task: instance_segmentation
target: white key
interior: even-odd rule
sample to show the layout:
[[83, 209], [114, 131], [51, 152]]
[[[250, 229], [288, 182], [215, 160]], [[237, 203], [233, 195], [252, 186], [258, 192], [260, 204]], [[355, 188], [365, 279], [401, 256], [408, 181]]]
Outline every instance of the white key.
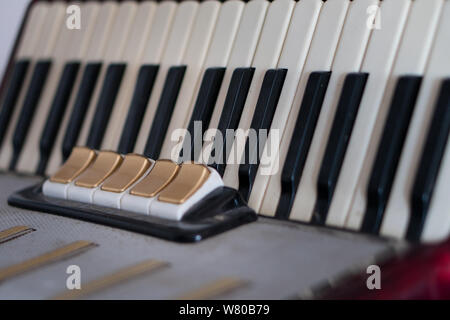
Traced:
[[[191, 105], [187, 111], [183, 127], [183, 129], [187, 129], [194, 108], [195, 102], [198, 96], [201, 82], [203, 78], [205, 70], [212, 67], [226, 67], [228, 62], [238, 28], [244, 5], [243, 1], [232, 1], [234, 0], [223, 3], [218, 16], [217, 22], [203, 68], [198, 80]], [[183, 143], [181, 141], [177, 144], [181, 147]], [[179, 151], [175, 151], [175, 155], [180, 153]], [[173, 143], [170, 143], [172, 148], [174, 147]], [[177, 116], [177, 119], [182, 119]]]
[[[450, 47], [448, 41], [450, 34], [450, 2], [446, 1], [443, 8], [438, 28], [435, 37], [434, 42], [420, 90], [400, 159], [381, 227], [380, 233], [385, 236], [401, 238], [405, 235], [410, 213], [410, 197], [422, 149], [434, 108], [441, 81], [450, 75], [450, 62], [448, 58]], [[427, 221], [424, 233], [424, 239], [428, 240], [440, 238], [447, 227], [447, 218], [441, 221], [439, 219], [440, 215], [446, 214], [447, 210], [438, 213], [443, 202], [435, 199], [442, 199], [443, 178], [447, 172], [446, 155], [442, 163], [442, 172], [438, 179], [436, 187], [435, 198], [432, 202], [429, 215], [430, 222]], [[438, 226], [441, 222], [443, 226]]]
[[66, 5], [61, 3], [52, 3], [49, 8], [48, 12], [46, 16], [40, 33], [39, 34], [39, 40], [36, 45], [35, 50], [37, 57], [43, 59], [51, 57], [55, 48], [56, 43], [63, 26], [65, 27], [65, 24], [63, 24], [65, 13]]
[[[253, 78], [239, 124], [238, 128], [246, 132], [250, 127], [253, 115], [262, 85], [263, 80], [267, 69], [275, 68], [278, 62], [291, 17], [295, 2], [290, 0], [276, 0], [270, 4], [266, 18], [252, 65], [255, 69]], [[224, 181], [226, 185], [234, 188], [238, 188], [238, 172], [240, 160], [242, 157], [245, 146], [245, 142], [237, 141], [242, 139], [236, 139], [233, 144], [224, 175]], [[244, 134], [242, 138], [247, 137]]]
[[164, 52], [164, 48], [166, 47], [168, 39], [171, 29], [175, 14], [178, 6], [176, 2], [172, 1], [165, 1], [160, 3], [157, 7], [155, 15], [154, 14], [153, 22], [145, 49], [141, 61], [142, 64], [157, 64], [159, 63]]
[[110, 31], [110, 35], [103, 56], [101, 60], [103, 64], [102, 69], [98, 77], [95, 89], [90, 103], [79, 135], [77, 144], [82, 146], [86, 144], [98, 101], [109, 64], [115, 61], [120, 61], [125, 51], [125, 46], [130, 35], [130, 31], [134, 23], [138, 7], [138, 4], [134, 2], [123, 2], [119, 4], [118, 12], [113, 25]]
[[18, 47], [16, 55], [16, 60], [20, 59], [33, 58], [35, 55], [35, 49], [38, 43], [43, 25], [50, 6], [47, 2], [40, 2], [34, 4], [29, 14], [23, 33], [22, 38]]
[[343, 226], [345, 222], [360, 171], [362, 167], [370, 139], [380, 107], [384, 92], [403, 31], [411, 2], [410, 0], [387, 0], [382, 2], [380, 8], [381, 28], [373, 31], [371, 40], [368, 47], [361, 71], [369, 74], [355, 123], [344, 159], [326, 221], [326, 225], [337, 226]]
[[61, 149], [63, 141], [72, 113], [79, 89], [86, 64], [93, 61], [101, 61], [109, 35], [109, 31], [114, 21], [114, 19], [118, 9], [118, 4], [113, 2], [105, 2], [100, 7], [92, 33], [89, 45], [86, 52], [83, 57], [81, 57], [82, 64], [74, 86], [73, 91], [68, 103], [67, 109], [64, 115], [63, 120], [54, 145], [47, 167], [46, 172], [48, 176], [53, 175], [59, 168], [63, 162], [62, 151]]
[[178, 183], [178, 180], [184, 179], [183, 170], [183, 164], [177, 176], [159, 195], [156, 200], [151, 202], [150, 207], [150, 215], [172, 220], [180, 221], [189, 210], [191, 208], [214, 190], [224, 185], [221, 177], [214, 169], [208, 168], [209, 172], [209, 176], [193, 194], [186, 199], [183, 203], [179, 204], [171, 203], [165, 201], [160, 197], [166, 196], [172, 186]]
[[[61, 3], [54, 3], [49, 6], [47, 14], [45, 16], [44, 20], [37, 37], [38, 39], [33, 52], [33, 57], [36, 61], [42, 59], [42, 60], [50, 58], [51, 56], [60, 30], [63, 29], [62, 24], [65, 10], [65, 5]], [[30, 82], [33, 71], [31, 71], [27, 79], [24, 84], [24, 89], [20, 98], [19, 99], [12, 117], [11, 123], [5, 135], [1, 149], [0, 156], [0, 168], [8, 168], [13, 154], [12, 140], [16, 123], [19, 118], [22, 107], [28, 86]], [[34, 71], [34, 62], [29, 68]], [[28, 49], [24, 48], [25, 52]]]
[[431, 202], [424, 227], [421, 240], [425, 242], [436, 242], [446, 240], [450, 232], [450, 215], [448, 214], [449, 202], [449, 190], [450, 168], [450, 138], [447, 143], [446, 150], [441, 162], [440, 171], [435, 185]]
[[[284, 131], [285, 125], [288, 119], [289, 115], [310, 45], [323, 2], [319, 0], [304, 0], [297, 3], [293, 13], [281, 56], [277, 67], [288, 69], [288, 71], [274, 116], [272, 121], [271, 130], [278, 130], [280, 141]], [[273, 168], [269, 168], [270, 164], [265, 164], [261, 163], [257, 173], [249, 199], [249, 206], [258, 211], [263, 200], [265, 190], [270, 178], [270, 174], [262, 174], [263, 169], [271, 172]], [[269, 132], [269, 137], [263, 154], [266, 154], [268, 146], [272, 145], [271, 138], [272, 134]], [[274, 166], [279, 161], [275, 161], [271, 164]], [[275, 144], [279, 146], [279, 140]], [[274, 158], [277, 159], [278, 155], [277, 153]]]
[[[176, 142], [171, 141], [171, 133], [178, 129], [182, 129], [190, 109], [194, 95], [195, 89], [198, 85], [200, 77], [205, 61], [214, 30], [221, 5], [218, 1], [207, 1], [200, 4], [199, 10], [195, 22], [182, 64], [187, 66], [171, 119], [160, 154], [160, 158], [166, 159], [170, 158]], [[179, 159], [175, 158], [174, 161]]]
[[184, 56], [192, 30], [199, 6], [198, 2], [192, 1], [184, 1], [178, 5], [173, 22], [166, 47], [162, 56], [160, 66], [151, 95], [138, 136], [134, 151], [139, 154], [143, 154], [152, 123], [153, 118], [156, 112], [161, 94], [163, 89], [167, 74], [170, 67], [180, 65]]
[[364, 162], [347, 219], [346, 227], [352, 229], [359, 229], [367, 206], [367, 195], [366, 191], [379, 143], [383, 130], [386, 118], [398, 79], [402, 76], [408, 74], [422, 75], [424, 72], [433, 41], [443, 3], [443, 0], [415, 0], [412, 4], [407, 22], [402, 39], [391, 74], [386, 87], [384, 96], [380, 107]]
[[[101, 146], [101, 150], [116, 150], [118, 146], [119, 141], [122, 131], [118, 129], [123, 127], [134, 90], [134, 82], [137, 77], [146, 45], [148, 40], [157, 6], [155, 2], [146, 1], [139, 4], [138, 10], [123, 54], [119, 62], [126, 63], [126, 67], [118, 94], [111, 113], [103, 139]], [[163, 43], [158, 43], [154, 45], [163, 45]]]
[[[258, 211], [263, 215], [274, 216], [281, 192], [281, 171], [288, 152], [289, 144], [295, 125], [303, 95], [310, 73], [316, 71], [326, 71], [331, 69], [332, 64], [350, 3], [348, 0], [341, 0], [339, 1], [328, 1], [323, 4], [316, 26], [306, 62], [305, 62], [291, 109], [284, 131], [280, 145], [279, 156], [279, 171], [270, 177], [263, 201]], [[298, 212], [298, 208], [296, 210], [291, 213]]]
[[80, 5], [83, 13], [83, 24], [80, 30], [75, 29], [70, 31], [65, 25], [65, 20], [62, 21], [64, 25], [58, 26], [62, 30], [58, 38], [52, 58], [52, 65], [48, 75], [46, 83], [38, 104], [24, 144], [21, 153], [16, 169], [20, 172], [33, 173], [37, 170], [39, 163], [40, 156], [39, 145], [42, 133], [52, 105], [53, 100], [59, 84], [66, 63], [79, 60], [83, 56], [87, 49], [89, 43], [91, 31], [94, 25], [99, 9], [99, 5], [94, 3]]
[[268, 1], [252, 0], [246, 4], [242, 16], [239, 27], [225, 73], [213, 113], [210, 120], [209, 129], [205, 133], [205, 140], [201, 157], [198, 161], [203, 163], [207, 163], [211, 154], [212, 142], [216, 132], [215, 129], [217, 128], [233, 73], [236, 68], [243, 67], [250, 67], [252, 62], [269, 3]]

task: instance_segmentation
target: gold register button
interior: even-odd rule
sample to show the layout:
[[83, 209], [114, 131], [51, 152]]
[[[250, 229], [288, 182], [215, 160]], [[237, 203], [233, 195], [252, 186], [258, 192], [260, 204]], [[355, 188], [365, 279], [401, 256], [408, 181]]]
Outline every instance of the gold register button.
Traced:
[[188, 163], [184, 163], [181, 167], [179, 172], [175, 179], [162, 191], [158, 198], [159, 201], [175, 204], [182, 204], [192, 196], [204, 183], [208, 179], [210, 172], [206, 166], [198, 164]]
[[102, 190], [112, 192], [119, 193], [123, 192], [127, 189], [139, 179], [147, 171], [150, 166], [151, 162], [146, 158], [142, 156], [134, 154], [126, 155], [122, 164], [118, 170], [109, 177], [101, 187]]
[[59, 171], [50, 178], [51, 182], [66, 184], [71, 182], [80, 175], [83, 171], [87, 169], [89, 165], [93, 162], [96, 157], [96, 153], [92, 150], [88, 148], [84, 147], [75, 147], [72, 151], [70, 156], [63, 166], [61, 167]]
[[175, 163], [169, 160], [158, 160], [148, 175], [137, 184], [130, 192], [132, 195], [144, 197], [154, 197], [170, 183], [175, 177], [179, 170], [179, 166]]
[[92, 165], [75, 181], [75, 185], [87, 188], [93, 188], [97, 187], [113, 173], [119, 166], [122, 163], [123, 159], [120, 155], [114, 152], [108, 151], [102, 151], [98, 153], [98, 154], [96, 159]]

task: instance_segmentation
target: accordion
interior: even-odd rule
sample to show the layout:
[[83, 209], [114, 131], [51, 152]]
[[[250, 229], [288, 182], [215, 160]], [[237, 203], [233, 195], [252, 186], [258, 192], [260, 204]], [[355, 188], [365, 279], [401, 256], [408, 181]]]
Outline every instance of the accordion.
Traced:
[[[439, 276], [448, 266], [450, 222], [450, 92], [450, 0], [312, 0], [190, 1], [140, 1], [32, 2], [24, 18], [0, 92], [0, 297], [43, 299], [109, 298], [262, 299], [322, 298], [450, 298], [449, 284]], [[78, 265], [87, 277], [82, 290], [71, 291], [54, 271]]]

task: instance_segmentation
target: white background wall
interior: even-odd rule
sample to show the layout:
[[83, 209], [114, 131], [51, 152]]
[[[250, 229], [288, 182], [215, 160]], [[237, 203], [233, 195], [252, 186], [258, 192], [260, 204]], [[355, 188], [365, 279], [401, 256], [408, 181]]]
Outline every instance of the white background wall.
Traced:
[[15, 38], [19, 30], [23, 15], [24, 15], [28, 4], [31, 0], [0, 0], [0, 77], [4, 77], [3, 76], [8, 59], [14, 43]]

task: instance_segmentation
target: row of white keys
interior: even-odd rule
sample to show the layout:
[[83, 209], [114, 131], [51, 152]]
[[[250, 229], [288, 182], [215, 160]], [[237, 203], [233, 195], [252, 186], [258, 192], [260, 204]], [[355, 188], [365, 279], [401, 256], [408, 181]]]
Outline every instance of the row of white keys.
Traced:
[[[116, 150], [120, 137], [121, 131], [118, 129], [123, 127], [123, 122], [125, 121], [129, 105], [131, 101], [134, 88], [133, 84], [137, 76], [147, 42], [148, 42], [153, 20], [156, 12], [157, 5], [153, 0], [139, 3], [137, 12], [122, 56], [118, 63], [125, 63], [126, 66], [113, 108], [102, 140], [101, 149], [106, 150]], [[155, 45], [164, 45], [159, 43]]]
[[83, 26], [80, 30], [74, 29], [72, 30], [64, 26], [60, 26], [61, 30], [55, 49], [51, 67], [44, 90], [36, 110], [18, 162], [16, 168], [18, 172], [35, 173], [38, 167], [39, 161], [39, 142], [56, 92], [64, 69], [65, 63], [69, 62], [78, 61], [83, 57], [89, 44], [92, 32], [100, 7], [99, 3], [82, 4], [80, 8], [83, 13]]
[[[450, 35], [450, 1], [445, 1], [430, 57], [423, 80], [400, 159], [381, 228], [381, 234], [387, 236], [401, 238], [405, 235], [411, 211], [410, 200], [412, 188], [428, 130], [442, 80], [450, 75], [450, 62], [448, 58], [450, 52], [450, 48], [448, 40]], [[441, 164], [441, 172], [438, 178], [423, 235], [423, 240], [436, 240], [446, 236], [449, 228], [448, 199], [448, 177], [448, 147]]]
[[[238, 127], [245, 132], [249, 129], [260, 92], [265, 74], [268, 69], [275, 68], [278, 62], [291, 17], [295, 2], [290, 0], [275, 0], [269, 6], [266, 18], [252, 65], [255, 69], [253, 78]], [[227, 166], [223, 178], [226, 185], [237, 189], [239, 183], [238, 174], [240, 158], [242, 158], [245, 145], [239, 141], [235, 140], [231, 148], [231, 152], [227, 162]], [[246, 133], [242, 136], [246, 137]]]
[[62, 147], [63, 141], [75, 104], [85, 69], [88, 63], [102, 60], [109, 36], [110, 36], [110, 30], [113, 24], [119, 7], [118, 3], [110, 2], [106, 2], [102, 4], [96, 19], [96, 23], [92, 33], [90, 43], [85, 55], [82, 58], [82, 64], [70, 98], [61, 125], [56, 138], [54, 147], [50, 156], [47, 167], [46, 172], [48, 176], [53, 175], [59, 168], [63, 162]]
[[[61, 3], [54, 3], [50, 5], [42, 26], [39, 35], [37, 36], [38, 40], [35, 47], [33, 56], [36, 61], [45, 60], [51, 58], [59, 32], [65, 27], [62, 23], [65, 11], [65, 6]], [[6, 169], [9, 167], [13, 154], [13, 147], [12, 142], [17, 121], [18, 121], [27, 92], [28, 86], [30, 83], [31, 77], [26, 81], [23, 89], [21, 97], [19, 99], [12, 117], [12, 119], [8, 129], [5, 135], [1, 149], [0, 158], [0, 167]], [[32, 76], [34, 69], [34, 65], [33, 65], [29, 75]]]
[[97, 103], [99, 99], [109, 64], [120, 61], [123, 55], [125, 48], [137, 11], [138, 7], [137, 3], [127, 1], [119, 4], [117, 15], [112, 26], [102, 61], [102, 69], [97, 80], [94, 92], [85, 117], [78, 139], [78, 145], [86, 145], [96, 110]]
[[[322, 1], [312, 0], [304, 0], [297, 3], [294, 9], [288, 31], [278, 65], [278, 68], [283, 68], [288, 69], [288, 71], [273, 119], [265, 149], [272, 144], [271, 140], [272, 136], [271, 132], [277, 129], [279, 140], [283, 136], [285, 125], [288, 120], [289, 116], [302, 72], [310, 46], [320, 11], [322, 7]], [[260, 164], [249, 199], [249, 206], [256, 210], [259, 210], [268, 183], [270, 178], [270, 174], [262, 174], [262, 166], [265, 165], [265, 170], [272, 173], [279, 161], [275, 160], [269, 164]], [[276, 154], [272, 159], [277, 159], [278, 155]], [[274, 144], [279, 146], [279, 141]], [[271, 168], [267, 167], [272, 164]], [[269, 151], [264, 151], [265, 154]]]
[[320, 171], [321, 161], [325, 153], [326, 145], [331, 129], [346, 75], [352, 72], [359, 72], [367, 47], [371, 34], [371, 30], [367, 25], [367, 8], [379, 5], [377, 1], [366, 0], [368, 1], [353, 2], [350, 6], [336, 54], [332, 67], [332, 73], [322, 107], [313, 138], [294, 202], [290, 218], [303, 221], [310, 221], [317, 198], [317, 181]]
[[[181, 63], [187, 66], [170, 122], [160, 153], [160, 158], [166, 159], [170, 159], [178, 141], [172, 141], [172, 133], [178, 129], [182, 129], [189, 114], [196, 89], [206, 60], [209, 47], [211, 42], [217, 19], [221, 5], [218, 1], [212, 0], [201, 3], [199, 9], [185, 55]], [[173, 161], [178, 161], [178, 157], [174, 157]]]
[[[337, 1], [328, 1], [324, 3], [320, 12], [308, 54], [292, 105], [290, 113], [285, 126], [284, 132], [281, 138], [279, 154], [279, 171], [270, 176], [263, 200], [258, 211], [263, 215], [274, 216], [281, 193], [281, 175], [282, 167], [285, 161], [289, 147], [289, 142], [292, 136], [307, 81], [310, 74], [316, 71], [327, 71], [331, 70], [336, 49], [338, 45], [349, 7], [355, 4], [347, 0], [341, 0]], [[291, 217], [296, 218], [300, 211], [297, 207], [292, 213]], [[259, 173], [254, 183], [264, 180]], [[322, 108], [322, 114], [326, 112], [326, 103]], [[314, 144], [314, 140], [309, 153], [312, 152]], [[320, 118], [316, 128], [320, 128]], [[258, 203], [253, 203], [254, 208], [257, 208]], [[330, 82], [327, 92], [330, 90]]]
[[[119, 194], [115, 194], [107, 191], [108, 190], [102, 190], [105, 188], [105, 184], [100, 190], [98, 190], [94, 193], [93, 200], [94, 203], [100, 205], [112, 206], [117, 203], [116, 207], [120, 207], [120, 203], [124, 195], [129, 192], [125, 191]], [[199, 10], [199, 14], [202, 17], [210, 16], [212, 13], [216, 12], [219, 4], [214, 2], [215, 5], [212, 8], [210, 5], [206, 6], [200, 6]], [[194, 28], [192, 33], [198, 35], [199, 29]], [[124, 163], [119, 170], [125, 165], [126, 160], [128, 156], [126, 156]], [[107, 181], [104, 183], [106, 184], [109, 182]], [[149, 168], [150, 171], [153, 168]], [[207, 8], [208, 10], [203, 9]], [[214, 17], [214, 13], [212, 16]]]
[[367, 207], [367, 194], [366, 192], [380, 139], [385, 124], [386, 118], [398, 79], [402, 76], [407, 75], [423, 75], [429, 55], [438, 24], [442, 6], [444, 2], [443, 0], [415, 0], [412, 4], [407, 22], [401, 42], [391, 74], [388, 80], [384, 95], [366, 154], [363, 165], [353, 197], [353, 200], [347, 218], [346, 227], [352, 229], [359, 229]]
[[217, 129], [234, 70], [240, 68], [250, 67], [252, 62], [259, 38], [269, 4], [269, 1], [253, 0], [246, 4], [242, 16], [237, 34], [234, 43], [219, 93], [213, 113], [210, 120], [209, 129], [205, 134], [205, 142], [203, 148], [201, 158], [197, 160], [203, 163], [207, 163], [210, 157], [213, 144], [212, 141], [215, 135], [215, 129]]
[[158, 105], [161, 94], [163, 90], [166, 78], [170, 67], [181, 65], [190, 37], [199, 8], [199, 4], [194, 1], [184, 1], [178, 5], [173, 22], [165, 50], [161, 60], [160, 66], [146, 110], [143, 120], [135, 146], [135, 152], [143, 155], [149, 134]]
[[[12, 110], [6, 127], [2, 128], [4, 136], [7, 132], [7, 129], [11, 127], [16, 122], [20, 112], [20, 108], [16, 106], [21, 105], [23, 99], [27, 88], [29, 84], [36, 59], [36, 54], [35, 49], [38, 42], [41, 29], [44, 25], [44, 21], [49, 9], [49, 4], [44, 2], [33, 5], [31, 8], [17, 49], [14, 63], [28, 62], [27, 68], [23, 77], [22, 85], [17, 95], [14, 105], [9, 106]], [[4, 90], [1, 97], [1, 102], [2, 108], [7, 107], [3, 104], [7, 102], [6, 101], [7, 90]], [[11, 77], [8, 81], [12, 81]], [[8, 86], [13, 84], [6, 83], [8, 84]], [[2, 140], [2, 145], [3, 143], [5, 140]]]
[[[166, 1], [159, 4], [154, 15], [154, 20], [143, 56], [140, 62], [143, 65], [159, 65], [163, 56], [164, 50], [166, 46], [177, 7], [176, 3], [172, 1]], [[130, 76], [128, 82], [125, 78], [124, 83], [129, 91], [127, 94], [127, 100], [118, 104], [118, 114], [116, 118], [118, 121], [116, 126], [110, 127], [115, 129], [105, 133], [105, 139], [112, 139], [111, 145], [108, 147], [113, 150], [118, 150], [121, 136], [126, 129], [125, 124], [128, 110], [129, 112], [128, 106], [130, 106], [133, 91], [137, 84], [137, 79], [131, 79]], [[136, 69], [135, 78], [139, 75]]]
[[326, 220], [326, 225], [343, 227], [349, 210], [359, 175], [361, 171], [370, 140], [377, 117], [380, 111], [381, 103], [387, 83], [402, 35], [412, 0], [383, 0], [380, 7], [380, 14], [382, 20], [380, 29], [374, 30], [365, 56], [361, 71], [369, 74], [368, 78], [350, 138]]
[[[161, 60], [161, 55], [163, 54], [166, 42], [171, 29], [171, 25], [177, 9], [177, 5], [174, 2], [168, 1], [159, 5], [154, 17], [155, 21], [151, 29], [149, 38], [143, 59], [143, 63], [153, 63]], [[50, 175], [56, 171], [62, 162], [62, 156], [60, 150], [54, 150], [52, 157], [49, 164], [49, 171]], [[105, 45], [104, 43], [89, 55], [87, 61], [101, 61], [105, 50]], [[104, 29], [108, 37], [112, 35], [110, 30], [112, 26], [110, 26]], [[60, 141], [57, 145], [61, 145], [65, 134], [65, 130], [59, 133], [61, 134]], [[185, 15], [190, 19], [191, 19], [190, 15]], [[91, 44], [95, 46], [95, 42]], [[105, 23], [104, 26], [109, 25]]]
[[[244, 6], [244, 2], [232, 0], [223, 4], [218, 15], [217, 22], [208, 51], [202, 71], [198, 79], [198, 83], [194, 92], [192, 103], [189, 107], [189, 110], [184, 110], [186, 114], [185, 120], [181, 128], [183, 129], [187, 129], [191, 118], [196, 100], [203, 97], [199, 97], [200, 87], [203, 78], [207, 69], [215, 67], [226, 67], [229, 59], [236, 35]], [[179, 153], [179, 148], [176, 148], [173, 143], [170, 143], [172, 147], [171, 156], [174, 160]], [[177, 113], [175, 116], [173, 126], [174, 127], [181, 124], [181, 118]], [[176, 141], [176, 137], [170, 137], [171, 133], [169, 126], [168, 136], [165, 138], [170, 138], [169, 141]], [[184, 142], [180, 141], [178, 147], [182, 146]]]

